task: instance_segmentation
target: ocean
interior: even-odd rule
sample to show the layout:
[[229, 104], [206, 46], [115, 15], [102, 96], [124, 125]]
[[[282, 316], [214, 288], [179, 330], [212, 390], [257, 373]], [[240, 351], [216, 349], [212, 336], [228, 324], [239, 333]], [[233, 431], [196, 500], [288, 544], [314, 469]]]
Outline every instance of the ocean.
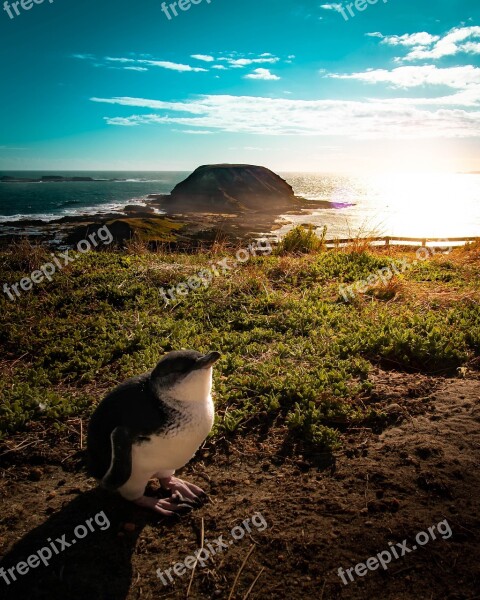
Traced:
[[[327, 225], [327, 237], [353, 237], [359, 234], [370, 234], [413, 237], [446, 237], [480, 236], [480, 174], [402, 174], [361, 177], [316, 173], [280, 173], [293, 187], [297, 195], [313, 200], [329, 201], [331, 208], [320, 208], [309, 215], [288, 215], [288, 220], [295, 224], [308, 222], [319, 226]], [[42, 176], [57, 175], [64, 177], [93, 177], [96, 181], [82, 182], [0, 183], [0, 223], [24, 218], [50, 220], [68, 215], [106, 213], [117, 210], [128, 204], [144, 205], [148, 194], [168, 194], [177, 183], [188, 177], [189, 172], [4, 172], [0, 175], [34, 179]], [[280, 233], [289, 230], [290, 226], [281, 227]]]

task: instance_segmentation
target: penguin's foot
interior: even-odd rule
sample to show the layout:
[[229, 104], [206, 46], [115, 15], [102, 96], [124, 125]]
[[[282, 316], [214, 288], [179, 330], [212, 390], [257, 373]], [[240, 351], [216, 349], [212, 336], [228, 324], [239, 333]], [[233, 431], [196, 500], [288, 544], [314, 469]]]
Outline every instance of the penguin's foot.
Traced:
[[160, 478], [160, 482], [163, 488], [164, 488], [172, 492], [171, 496], [172, 500], [183, 502], [190, 502], [198, 506], [207, 500], [207, 494], [202, 489], [195, 485], [172, 476], [167, 478]]
[[163, 516], [171, 516], [178, 515], [179, 513], [188, 511], [192, 509], [192, 506], [183, 502], [179, 502], [172, 497], [171, 499], [161, 499], [153, 497], [143, 496], [133, 502], [140, 507], [150, 509], [158, 513]]

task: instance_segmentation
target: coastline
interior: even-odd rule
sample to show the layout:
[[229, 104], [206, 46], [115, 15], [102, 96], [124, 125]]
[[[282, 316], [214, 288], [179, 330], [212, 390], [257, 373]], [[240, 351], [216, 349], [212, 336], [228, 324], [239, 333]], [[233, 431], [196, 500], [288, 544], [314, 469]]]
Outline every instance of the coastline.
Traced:
[[[0, 246], [4, 246], [15, 240], [26, 238], [30, 241], [61, 247], [68, 247], [73, 245], [77, 239], [82, 239], [86, 228], [96, 228], [106, 225], [114, 229], [113, 233], [116, 243], [124, 243], [128, 237], [128, 227], [131, 233], [131, 239], [138, 238], [146, 242], [164, 242], [179, 246], [194, 245], [198, 243], [210, 243], [221, 237], [234, 242], [261, 235], [274, 235], [275, 231], [291, 223], [288, 218], [289, 215], [311, 215], [315, 209], [336, 209], [339, 205], [332, 202], [307, 200], [296, 196], [291, 205], [291, 210], [270, 210], [223, 212], [185, 212], [167, 211], [160, 209], [161, 203], [169, 196], [158, 194], [152, 194], [141, 204], [128, 203], [120, 210], [90, 214], [67, 215], [47, 220], [43, 219], [29, 218], [0, 222]], [[149, 226], [151, 233], [150, 240], [145, 231], [145, 225]]]
[[[0, 246], [22, 237], [56, 246], [64, 244], [71, 233], [89, 223], [93, 226], [118, 221], [132, 228], [132, 236], [137, 228], [141, 238], [145, 239], [146, 229], [158, 229], [152, 238], [160, 242], [162, 229], [167, 219], [181, 226], [174, 236], [182, 247], [221, 238], [240, 240], [261, 235], [282, 236], [295, 226], [308, 223], [320, 228], [327, 224], [329, 239], [377, 236], [405, 236], [419, 238], [443, 238], [480, 235], [480, 179], [478, 175], [445, 175], [441, 177], [399, 178], [361, 181], [357, 178], [323, 173], [283, 173], [284, 181], [293, 189], [293, 195], [285, 201], [269, 201], [260, 194], [247, 207], [235, 206], [230, 200], [240, 189], [234, 184], [226, 201], [215, 205], [198, 205], [195, 199], [177, 205], [170, 192], [186, 172], [77, 172], [56, 172], [63, 179], [39, 183], [0, 183]], [[27, 172], [15, 176], [36, 179], [54, 176], [38, 172]], [[114, 184], [96, 182], [116, 180]], [[164, 240], [173, 243], [171, 236]], [[92, 181], [85, 181], [90, 174]]]

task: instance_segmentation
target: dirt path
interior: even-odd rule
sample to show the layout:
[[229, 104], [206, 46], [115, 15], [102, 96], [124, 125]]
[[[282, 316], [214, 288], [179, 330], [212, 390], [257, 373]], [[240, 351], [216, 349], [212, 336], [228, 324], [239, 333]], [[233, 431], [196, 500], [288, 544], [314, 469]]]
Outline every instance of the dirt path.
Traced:
[[[206, 538], [218, 553], [195, 572], [190, 597], [197, 599], [228, 599], [236, 574], [252, 545], [256, 545], [238, 580], [232, 598], [243, 599], [257, 575], [261, 574], [248, 598], [400, 600], [413, 598], [461, 600], [480, 598], [480, 497], [480, 381], [473, 379], [437, 380], [391, 372], [378, 374], [375, 390], [385, 409], [399, 423], [378, 434], [366, 428], [345, 433], [345, 449], [331, 462], [325, 455], [298, 457], [285, 444], [283, 430], [207, 447], [183, 475], [208, 490], [212, 502], [175, 522], [158, 519], [98, 489], [82, 473], [80, 459], [74, 455], [75, 434], [53, 449], [47, 439], [32, 447], [1, 457], [0, 567], [9, 568], [59, 537], [72, 541], [74, 528], [103, 511], [111, 525], [107, 529], [103, 517], [92, 523], [94, 531], [50, 559], [48, 567], [40, 565], [8, 584], [0, 577], [0, 596], [18, 599], [92, 599], [101, 600], [185, 598], [191, 572], [178, 576], [171, 570], [172, 584], [165, 572], [200, 548], [202, 519]], [[415, 535], [441, 522], [442, 533], [398, 559], [393, 558], [387, 569], [366, 570], [345, 585], [338, 574], [390, 548], [388, 542], [415, 545]], [[223, 535], [224, 551], [214, 540]], [[155, 574], [159, 568], [167, 585]]]

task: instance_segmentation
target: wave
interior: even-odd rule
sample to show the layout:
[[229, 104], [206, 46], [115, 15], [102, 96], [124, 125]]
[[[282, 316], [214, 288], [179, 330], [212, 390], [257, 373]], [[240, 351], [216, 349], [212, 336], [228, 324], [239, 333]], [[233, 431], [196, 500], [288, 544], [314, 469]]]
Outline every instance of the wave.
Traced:
[[68, 200], [64, 201], [61, 201], [56, 204], [57, 206], [61, 207], [65, 206], [72, 205], [80, 204], [82, 202], [79, 200]]
[[62, 216], [58, 214], [48, 213], [36, 213], [34, 214], [26, 214], [4, 215], [0, 215], [0, 224], [8, 222], [13, 222], [25, 220], [32, 220], [51, 221], [57, 219]]
[[[0, 224], [8, 222], [15, 222], [25, 220], [32, 220], [48, 222], [60, 219], [64, 217], [71, 217], [87, 215], [98, 215], [114, 213], [120, 213], [125, 214], [125, 208], [132, 205], [153, 208], [154, 214], [159, 215], [164, 214], [164, 211], [158, 209], [148, 204], [145, 198], [133, 198], [126, 201], [102, 204], [73, 209], [66, 208], [56, 213], [32, 213], [9, 215], [0, 215]], [[78, 201], [67, 201], [58, 206], [62, 206], [81, 203]]]
[[4, 181], [0, 179], [0, 184], [9, 185], [24, 184], [35, 185], [39, 185], [57, 183], [91, 184], [92, 183], [165, 183], [170, 183], [166, 180], [160, 179], [128, 178], [125, 179], [121, 178], [92, 178], [86, 181], [77, 180], [71, 180], [67, 178], [64, 180], [36, 180], [20, 179], [12, 181]]
[[151, 179], [116, 179], [112, 180], [109, 180], [115, 183], [167, 183], [169, 182], [165, 180]]

